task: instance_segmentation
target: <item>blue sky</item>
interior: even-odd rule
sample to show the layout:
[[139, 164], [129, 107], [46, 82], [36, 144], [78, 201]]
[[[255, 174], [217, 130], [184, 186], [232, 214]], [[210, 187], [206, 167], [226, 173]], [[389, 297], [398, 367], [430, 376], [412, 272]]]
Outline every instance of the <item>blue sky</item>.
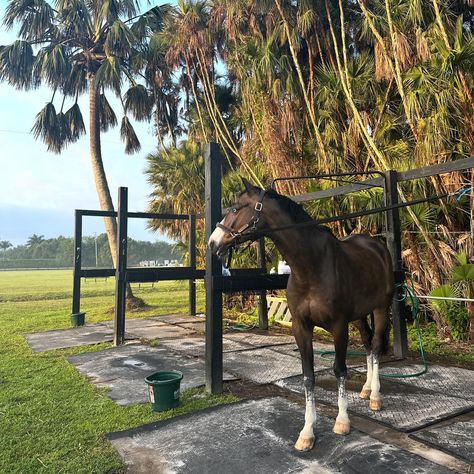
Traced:
[[[36, 141], [30, 132], [36, 115], [51, 98], [51, 90], [43, 87], [33, 91], [17, 91], [6, 83], [0, 82], [0, 240], [8, 240], [15, 245], [25, 243], [28, 237], [34, 233], [43, 235], [47, 238], [62, 235], [73, 236], [74, 208], [99, 209], [98, 201], [90, 165], [88, 135], [66, 149], [59, 155], [47, 152], [44, 143]], [[146, 164], [145, 156], [156, 149], [157, 140], [153, 134], [152, 125], [133, 122], [143, 150], [133, 155], [125, 155], [117, 127], [102, 136], [102, 152], [110, 189], [115, 203], [118, 186], [127, 186], [129, 190], [129, 210], [134, 211], [144, 211], [147, 206], [147, 198], [151, 190], [143, 172]], [[129, 221], [130, 236], [137, 239], [155, 240], [163, 236], [145, 230], [146, 220], [133, 219]], [[88, 218], [84, 225], [84, 235], [103, 232], [104, 228], [100, 218]], [[15, 34], [0, 27], [0, 45], [8, 44], [16, 39]], [[88, 132], [88, 118], [87, 97], [83, 96], [79, 102]], [[2, 21], [7, 1], [0, 0], [0, 15]], [[121, 118], [121, 107], [114, 107], [119, 123]]]

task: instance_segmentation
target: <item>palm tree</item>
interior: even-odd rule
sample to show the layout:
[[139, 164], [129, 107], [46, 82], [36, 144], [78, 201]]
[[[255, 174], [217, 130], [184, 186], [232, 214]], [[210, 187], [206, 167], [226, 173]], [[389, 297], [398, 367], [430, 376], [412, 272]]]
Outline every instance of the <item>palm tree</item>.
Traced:
[[10, 241], [4, 240], [2, 241], [0, 241], [0, 247], [3, 251], [3, 258], [5, 259], [6, 250], [9, 248], [13, 247], [13, 246]]
[[[101, 132], [117, 124], [117, 118], [104, 93], [110, 91], [122, 100], [124, 115], [121, 122], [120, 134], [125, 146], [125, 153], [134, 153], [140, 149], [140, 144], [127, 113], [140, 120], [150, 119], [154, 100], [138, 81], [144, 67], [143, 55], [147, 49], [147, 39], [153, 31], [159, 31], [167, 7], [155, 7], [139, 16], [139, 2], [132, 0], [108, 2], [77, 0], [70, 2], [58, 0], [53, 7], [44, 0], [33, 2], [18, 0], [9, 0], [3, 24], [9, 28], [19, 23], [19, 39], [10, 45], [0, 47], [0, 80], [5, 80], [18, 89], [28, 90], [44, 84], [52, 89], [52, 98], [38, 114], [32, 130], [35, 137], [44, 141], [49, 151], [59, 153], [86, 132], [78, 101], [78, 95], [89, 92], [89, 137], [91, 162], [100, 208], [106, 211], [113, 211], [113, 204], [102, 159], [101, 146]], [[115, 264], [117, 244], [116, 239], [116, 220], [111, 217], [104, 220], [112, 256]], [[61, 93], [59, 113], [54, 104], [54, 99]], [[130, 88], [122, 95], [122, 82], [129, 82]], [[66, 99], [72, 100], [72, 106], [65, 111]]]
[[29, 248], [34, 247], [44, 242], [44, 235], [40, 235], [34, 234], [28, 238], [26, 245]]

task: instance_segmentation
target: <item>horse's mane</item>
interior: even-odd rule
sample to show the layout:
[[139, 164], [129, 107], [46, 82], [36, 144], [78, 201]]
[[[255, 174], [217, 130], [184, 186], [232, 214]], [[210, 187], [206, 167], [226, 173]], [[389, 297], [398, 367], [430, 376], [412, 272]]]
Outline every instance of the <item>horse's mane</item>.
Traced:
[[[314, 221], [314, 219], [306, 212], [302, 206], [294, 201], [290, 198], [286, 196], [282, 195], [278, 193], [272, 189], [268, 189], [265, 194], [270, 197], [277, 200], [282, 210], [289, 213], [297, 222], [301, 222]], [[332, 231], [328, 227], [321, 225], [315, 225], [314, 227], [321, 231], [329, 232], [332, 236], [333, 235]]]

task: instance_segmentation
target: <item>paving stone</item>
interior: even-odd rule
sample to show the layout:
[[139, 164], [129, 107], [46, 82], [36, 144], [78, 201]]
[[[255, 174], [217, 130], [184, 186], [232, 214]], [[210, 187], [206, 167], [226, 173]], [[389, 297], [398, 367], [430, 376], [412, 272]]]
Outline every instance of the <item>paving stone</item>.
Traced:
[[251, 350], [224, 353], [223, 357], [225, 370], [237, 375], [261, 384], [273, 382], [282, 378], [289, 377], [297, 374], [301, 374], [301, 363], [298, 358], [284, 354], [278, 353], [268, 348], [258, 348]]
[[148, 339], [151, 339], [181, 338], [195, 333], [195, 331], [191, 329], [184, 328], [180, 326], [168, 324], [161, 325], [153, 325], [142, 327], [136, 327], [128, 331], [136, 337]]
[[421, 474], [443, 474], [451, 471], [416, 455], [378, 441], [354, 429], [345, 438], [332, 433], [333, 421], [319, 412], [315, 426], [316, 442], [312, 451], [301, 454], [292, 449], [294, 442], [304, 422], [304, 407], [281, 398], [270, 398], [250, 401], [214, 408], [152, 424], [124, 432], [114, 433], [107, 436], [126, 463], [130, 472], [138, 473], [213, 474], [290, 474], [373, 473], [396, 474], [407, 472]]
[[113, 330], [102, 324], [96, 324], [66, 329], [54, 330], [45, 332], [25, 334], [27, 342], [34, 352], [42, 352], [51, 350], [88, 345], [112, 341], [113, 339]]
[[[474, 408], [474, 404], [470, 401], [440, 393], [436, 393], [388, 380], [381, 380], [381, 392], [383, 407], [381, 411], [375, 412], [369, 409], [367, 400], [361, 400], [358, 395], [365, 381], [365, 376], [355, 371], [350, 369], [346, 385], [349, 411], [382, 423], [399, 430], [408, 432], [413, 431], [442, 420], [470, 410]], [[315, 395], [317, 400], [326, 403], [337, 406], [337, 381], [331, 370], [317, 374]], [[279, 386], [304, 395], [302, 375], [274, 382]]]
[[266, 335], [244, 332], [240, 332], [238, 333], [225, 333], [224, 338], [256, 347], [264, 347], [282, 344], [294, 343], [294, 336], [278, 335]]
[[[181, 384], [181, 389], [185, 389], [205, 385], [205, 369], [203, 361], [172, 353], [166, 348], [154, 348], [139, 344], [131, 344], [110, 349], [68, 357], [69, 361], [76, 366], [79, 372], [90, 379], [93, 384], [99, 387], [106, 387], [110, 389], [108, 396], [114, 400], [120, 405], [126, 405], [134, 403], [149, 402], [147, 386], [144, 381], [145, 377], [157, 371], [170, 370], [180, 370], [184, 374]], [[223, 380], [232, 380], [236, 378], [226, 373]]]
[[192, 316], [184, 314], [173, 314], [169, 315], [159, 316], [147, 318], [153, 320], [163, 322], [170, 324], [179, 324], [189, 322], [194, 322], [205, 321], [205, 318], [197, 316]]
[[[143, 328], [160, 326], [164, 326], [166, 323], [158, 321], [153, 319], [147, 318], [126, 318], [125, 326], [127, 331], [132, 331], [137, 328]], [[103, 323], [110, 328], [114, 328], [114, 321], [107, 321]]]
[[444, 424], [427, 428], [415, 434], [410, 435], [410, 437], [426, 442], [432, 446], [455, 456], [463, 458], [469, 462], [474, 463], [474, 419], [469, 420], [450, 420], [449, 424]]
[[[169, 339], [161, 341], [160, 347], [164, 347], [177, 352], [181, 352], [189, 356], [205, 358], [205, 340], [204, 336], [193, 336], [195, 337], [190, 337], [178, 339]], [[223, 341], [223, 352], [229, 352], [243, 350], [248, 350], [248, 346], [242, 344], [234, 341], [228, 340], [224, 338]]]
[[179, 326], [185, 328], [185, 329], [189, 329], [203, 333], [205, 332], [205, 321], [199, 321], [195, 322], [187, 322], [179, 323]]

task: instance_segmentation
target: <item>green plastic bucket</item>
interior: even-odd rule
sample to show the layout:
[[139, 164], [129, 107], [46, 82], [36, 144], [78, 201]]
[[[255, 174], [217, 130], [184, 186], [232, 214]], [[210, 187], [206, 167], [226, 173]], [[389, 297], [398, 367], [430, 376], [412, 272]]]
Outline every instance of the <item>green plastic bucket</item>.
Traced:
[[162, 371], [154, 373], [144, 379], [148, 386], [148, 388], [153, 411], [157, 411], [160, 412], [175, 408], [179, 405], [180, 387], [180, 383], [183, 377], [183, 373], [177, 370], [170, 371]]

